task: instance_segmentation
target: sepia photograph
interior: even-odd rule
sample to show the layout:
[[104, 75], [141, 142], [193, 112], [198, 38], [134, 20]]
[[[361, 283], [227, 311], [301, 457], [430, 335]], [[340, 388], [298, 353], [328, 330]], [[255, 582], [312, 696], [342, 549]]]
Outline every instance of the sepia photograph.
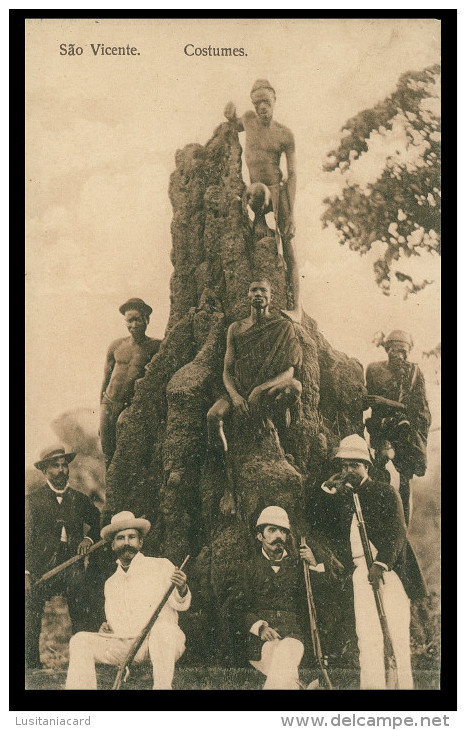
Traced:
[[441, 20], [432, 17], [222, 18], [27, 17], [25, 21], [26, 303], [25, 690], [53, 691], [96, 690], [440, 690], [440, 366], [440, 70]]

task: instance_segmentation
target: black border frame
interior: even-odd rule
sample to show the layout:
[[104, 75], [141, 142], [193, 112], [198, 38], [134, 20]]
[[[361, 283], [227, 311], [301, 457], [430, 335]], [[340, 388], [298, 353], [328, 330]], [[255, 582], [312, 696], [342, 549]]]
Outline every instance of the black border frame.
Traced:
[[[19, 555], [24, 554], [23, 536], [13, 518], [24, 513], [23, 493], [16, 483], [12, 483], [10, 517], [11, 535], [18, 538], [15, 542], [10, 538], [10, 711], [44, 710], [59, 713], [85, 709], [89, 712], [155, 710], [207, 711], [217, 709], [226, 711], [245, 710], [256, 712], [275, 710], [284, 712], [283, 707], [292, 707], [294, 711], [341, 711], [348, 715], [353, 712], [391, 712], [395, 711], [430, 712], [456, 711], [457, 705], [456, 565], [456, 505], [452, 497], [452, 485], [457, 484], [455, 462], [450, 452], [443, 462], [442, 477], [450, 492], [442, 497], [442, 518], [448, 529], [443, 532], [441, 542], [444, 565], [442, 573], [442, 646], [441, 682], [439, 690], [391, 691], [361, 691], [339, 690], [335, 693], [314, 692], [311, 697], [295, 692], [277, 691], [258, 698], [258, 691], [240, 690], [229, 691], [211, 689], [206, 697], [198, 690], [182, 690], [182, 707], [178, 706], [177, 691], [158, 691], [156, 698], [145, 690], [134, 690], [130, 704], [122, 695], [113, 694], [106, 700], [101, 691], [64, 692], [59, 690], [24, 690], [24, 654], [13, 639], [24, 635], [24, 611], [18, 611], [17, 600], [22, 604], [22, 573], [17, 564]], [[442, 147], [442, 168], [445, 188], [442, 223], [449, 239], [456, 240], [456, 204], [456, 164], [457, 10], [413, 11], [383, 11], [337, 10], [303, 14], [299, 11], [213, 13], [203, 10], [175, 12], [87, 10], [10, 10], [10, 128], [16, 131], [18, 138], [10, 171], [11, 189], [17, 193], [10, 200], [11, 221], [24, 219], [24, 197], [18, 193], [24, 186], [24, 137], [19, 131], [25, 118], [24, 85], [25, 20], [31, 18], [133, 18], [137, 19], [156, 18], [230, 19], [241, 18], [288, 18], [311, 19], [321, 18], [386, 19], [435, 18], [441, 20], [443, 86], [442, 103], [442, 124], [447, 130]], [[447, 430], [443, 443], [449, 445], [456, 442], [456, 430], [449, 425], [456, 423], [456, 391], [454, 386], [456, 370], [456, 349], [454, 335], [443, 351], [447, 353], [448, 383], [442, 380], [443, 406], [448, 415], [443, 421]], [[447, 263], [449, 271], [444, 273], [449, 297], [455, 295], [453, 284], [456, 262], [450, 253]], [[442, 330], [447, 322], [456, 331], [456, 308], [445, 304]], [[14, 227], [10, 236], [17, 253], [16, 234]], [[12, 372], [18, 372], [11, 355]], [[16, 456], [17, 452], [13, 445], [10, 456]], [[15, 359], [20, 350], [15, 344]]]

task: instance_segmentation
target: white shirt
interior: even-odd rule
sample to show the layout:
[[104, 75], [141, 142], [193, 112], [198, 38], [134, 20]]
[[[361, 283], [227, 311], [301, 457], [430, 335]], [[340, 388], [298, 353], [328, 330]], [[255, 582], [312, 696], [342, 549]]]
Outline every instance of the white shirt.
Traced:
[[[137, 636], [147, 623], [169, 588], [171, 584], [171, 577], [176, 567], [167, 559], [147, 557], [140, 552], [135, 555], [126, 573], [119, 563], [116, 572], [105, 582], [105, 607], [106, 619], [115, 635], [127, 638]], [[191, 594], [189, 590], [182, 598], [175, 587], [161, 612], [158, 621], [173, 624], [178, 624], [178, 611], [184, 611], [189, 608], [191, 601]]]
[[[55, 494], [58, 504], [62, 504], [64, 494], [68, 488], [68, 483], [63, 490], [58, 490], [51, 484], [49, 480], [46, 481], [49, 487]], [[68, 542], [68, 538], [64, 524], [62, 527], [60, 541], [66, 543]]]

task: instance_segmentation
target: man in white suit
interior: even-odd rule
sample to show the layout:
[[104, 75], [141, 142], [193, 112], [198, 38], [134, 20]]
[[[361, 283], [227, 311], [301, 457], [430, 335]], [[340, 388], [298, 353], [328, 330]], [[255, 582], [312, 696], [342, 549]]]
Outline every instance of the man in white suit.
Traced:
[[153, 689], [171, 689], [175, 664], [185, 650], [185, 636], [178, 624], [178, 612], [187, 610], [192, 602], [185, 573], [177, 568], [167, 559], [146, 557], [141, 552], [144, 537], [150, 529], [150, 522], [125, 511], [115, 515], [109, 524], [101, 530], [101, 538], [111, 541], [113, 550], [117, 558], [117, 571], [105, 582], [105, 612], [107, 621], [103, 624], [98, 633], [80, 632], [74, 635], [70, 642], [70, 658], [66, 685], [66, 689], [97, 689], [95, 663], [118, 665], [125, 657], [135, 639], [147, 623], [172, 583], [176, 586], [135, 658], [136, 664], [150, 658], [153, 668]]

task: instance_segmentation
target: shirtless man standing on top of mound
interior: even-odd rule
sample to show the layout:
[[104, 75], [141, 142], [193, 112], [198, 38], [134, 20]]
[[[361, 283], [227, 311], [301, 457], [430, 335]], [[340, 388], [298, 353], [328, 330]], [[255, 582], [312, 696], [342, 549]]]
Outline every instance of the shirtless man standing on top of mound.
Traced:
[[[254, 84], [251, 91], [251, 98], [255, 111], [249, 110], [238, 119], [235, 105], [230, 101], [226, 106], [224, 112], [227, 119], [234, 124], [238, 132], [246, 131], [245, 159], [248, 167], [251, 184], [246, 190], [245, 201], [256, 214], [273, 211], [282, 242], [284, 259], [286, 263], [288, 282], [293, 294], [295, 310], [287, 314], [299, 322], [301, 310], [299, 290], [299, 279], [296, 249], [294, 241], [295, 231], [295, 224], [293, 212], [296, 193], [296, 161], [294, 137], [292, 131], [272, 118], [276, 99], [275, 91], [267, 80], [259, 79]], [[283, 181], [283, 174], [280, 168], [281, 153], [285, 154], [287, 166], [287, 179]]]

